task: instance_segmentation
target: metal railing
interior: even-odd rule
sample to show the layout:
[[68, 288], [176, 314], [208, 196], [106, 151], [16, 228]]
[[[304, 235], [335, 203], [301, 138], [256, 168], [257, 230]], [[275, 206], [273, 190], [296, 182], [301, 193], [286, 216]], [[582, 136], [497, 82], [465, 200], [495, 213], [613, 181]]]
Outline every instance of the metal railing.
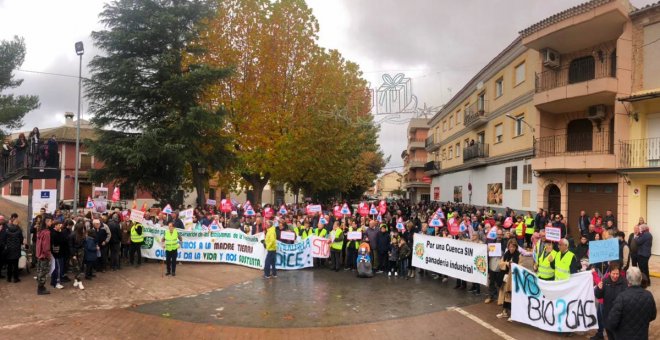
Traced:
[[430, 162], [426, 162], [424, 166], [424, 171], [439, 171], [440, 169], [440, 162], [438, 161], [428, 161]]
[[489, 151], [489, 145], [485, 143], [475, 143], [475, 144], [468, 146], [463, 149], [463, 161], [465, 162], [474, 159], [479, 158], [483, 158], [488, 157]]
[[536, 93], [547, 91], [559, 87], [595, 79], [609, 77], [616, 78], [616, 57], [600, 56], [587, 56], [572, 60], [570, 63], [554, 70], [549, 70], [536, 74], [535, 85]]
[[613, 140], [609, 131], [601, 131], [599, 132], [577, 134], [557, 135], [538, 138], [535, 144], [536, 149], [535, 152], [536, 156], [541, 158], [545, 157], [564, 156], [591, 154], [613, 154]]
[[620, 147], [619, 168], [649, 168], [660, 167], [660, 138], [651, 138], [649, 139], [643, 139], [620, 141]]
[[425, 148], [428, 149], [433, 148], [439, 146], [439, 143], [436, 142], [434, 136], [432, 135], [425, 139]]
[[59, 154], [55, 157], [51, 158], [47, 157], [44, 149], [45, 145], [40, 145], [33, 147], [30, 145], [21, 150], [15, 149], [0, 156], [0, 182], [15, 175], [21, 170], [33, 168], [59, 168]]
[[465, 110], [464, 121], [464, 126], [468, 126], [475, 122], [479, 121], [482, 118], [488, 113], [488, 103], [487, 99], [482, 101], [478, 101], [468, 106]]

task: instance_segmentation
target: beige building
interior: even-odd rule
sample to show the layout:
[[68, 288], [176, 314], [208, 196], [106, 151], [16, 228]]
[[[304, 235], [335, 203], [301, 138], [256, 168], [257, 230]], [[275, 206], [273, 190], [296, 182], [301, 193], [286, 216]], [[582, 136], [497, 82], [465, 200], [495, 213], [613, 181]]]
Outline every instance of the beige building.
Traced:
[[391, 171], [384, 174], [377, 179], [375, 185], [373, 194], [380, 199], [386, 198], [399, 197], [395, 193], [396, 191], [403, 190], [402, 182], [403, 178], [402, 174], [396, 171]]
[[424, 173], [432, 177], [431, 198], [436, 201], [447, 201], [460, 202], [500, 209], [509, 207], [517, 211], [536, 210], [536, 191], [535, 178], [532, 174], [531, 165], [533, 153], [533, 134], [529, 126], [535, 126], [537, 121], [536, 110], [532, 102], [534, 94], [534, 67], [539, 63], [539, 54], [524, 46], [521, 39], [517, 38], [486, 65], [430, 120], [430, 135], [425, 142], [429, 157]]
[[424, 173], [424, 167], [427, 160], [427, 153], [425, 149], [425, 142], [429, 129], [428, 123], [429, 119], [425, 118], [414, 118], [410, 120], [407, 131], [408, 141], [407, 147], [402, 154], [402, 159], [404, 160], [403, 183], [402, 185], [412, 203], [423, 201], [430, 202], [430, 197], [429, 187], [430, 189], [431, 178]]
[[627, 219], [625, 206], [627, 186], [623, 176], [617, 172], [616, 158], [621, 155], [615, 145], [616, 141], [629, 139], [630, 118], [625, 107], [617, 98], [629, 96], [631, 91], [632, 63], [632, 38], [633, 26], [628, 14], [634, 9], [627, 0], [594, 0], [551, 16], [521, 31], [522, 44], [531, 50], [537, 56], [536, 63], [531, 65], [536, 72], [533, 102], [535, 107], [536, 153], [531, 165], [535, 176], [538, 180], [536, 201], [538, 206], [563, 215], [567, 218], [570, 233], [576, 237], [579, 233], [577, 223], [580, 210], [585, 210], [590, 215], [597, 211], [604, 215], [606, 209], [611, 209], [622, 224]]
[[[630, 230], [642, 217], [655, 231], [660, 225], [660, 167], [660, 2], [631, 12], [633, 53], [632, 66], [633, 76], [632, 95], [618, 99], [623, 103], [630, 127], [628, 139], [619, 140], [618, 162], [619, 172], [623, 177], [625, 184], [622, 185], [621, 205], [625, 212], [620, 220], [626, 230]], [[652, 254], [660, 255], [660, 242], [653, 242]]]

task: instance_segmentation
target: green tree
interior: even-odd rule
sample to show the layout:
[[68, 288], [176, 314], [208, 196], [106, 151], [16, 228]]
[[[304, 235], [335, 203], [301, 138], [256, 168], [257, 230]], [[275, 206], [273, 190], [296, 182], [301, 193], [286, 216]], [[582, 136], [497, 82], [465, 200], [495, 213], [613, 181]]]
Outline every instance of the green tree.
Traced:
[[[15, 36], [12, 41], [0, 40], [0, 93], [6, 90], [19, 87], [24, 80], [14, 78], [13, 73], [24, 61], [26, 53], [26, 47], [23, 39]], [[7, 133], [5, 129], [14, 129], [23, 126], [22, 120], [26, 113], [39, 107], [39, 101], [37, 96], [33, 96], [21, 95], [17, 96], [12, 94], [0, 94], [0, 137], [4, 139]]]
[[185, 182], [184, 173], [188, 176], [198, 194], [198, 204], [205, 203], [205, 189], [209, 175], [226, 167], [232, 160], [230, 139], [222, 133], [226, 125], [222, 106], [201, 103], [201, 99], [211, 86], [222, 82], [230, 73], [228, 69], [189, 62], [205, 50], [191, 43], [199, 38], [204, 22], [215, 10], [213, 3], [206, 1], [162, 0], [118, 0], [106, 5], [100, 16], [107, 29], [92, 33], [92, 38], [103, 53], [94, 57], [90, 64], [92, 78], [84, 83], [93, 114], [92, 122], [98, 129], [98, 139], [90, 142], [92, 152], [107, 165], [104, 170], [93, 172], [94, 180], [133, 184], [139, 188], [149, 191], [158, 199], [173, 200], [175, 192]]

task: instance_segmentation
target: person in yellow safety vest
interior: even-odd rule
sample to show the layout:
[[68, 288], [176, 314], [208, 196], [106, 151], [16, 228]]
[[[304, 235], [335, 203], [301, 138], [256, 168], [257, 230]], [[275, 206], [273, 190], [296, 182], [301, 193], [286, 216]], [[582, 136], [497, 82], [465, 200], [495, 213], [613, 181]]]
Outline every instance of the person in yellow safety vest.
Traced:
[[545, 239], [543, 248], [537, 255], [537, 263], [534, 264], [534, 268], [537, 273], [538, 278], [543, 280], [550, 281], [554, 280], [555, 274], [555, 270], [552, 268], [550, 258], [551, 257], [553, 258], [557, 256], [557, 251], [554, 250], [552, 242]]
[[[359, 244], [362, 239], [361, 235], [359, 239], [349, 239], [346, 246], [347, 259], [345, 265], [345, 270], [357, 270], [357, 249], [359, 248]], [[360, 232], [362, 235], [360, 228], [358, 228], [355, 221], [351, 221], [351, 225], [347, 230], [348, 233], [355, 232]]]
[[335, 221], [333, 228], [331, 232], [331, 248], [332, 268], [335, 272], [339, 271], [341, 263], [341, 253], [343, 245], [344, 236], [342, 230], [341, 230], [339, 221]]
[[548, 259], [551, 265], [555, 272], [555, 280], [568, 280], [571, 274], [577, 273], [581, 267], [579, 262], [574, 253], [568, 250], [569, 246], [569, 243], [567, 239], [561, 239], [559, 243], [559, 252], [556, 253], [556, 256], [550, 255]]
[[532, 242], [532, 237], [535, 231], [535, 221], [533, 217], [531, 212], [527, 212], [527, 214], [524, 219], [526, 226], [525, 243], [527, 248], [530, 249], [533, 247]]
[[312, 235], [312, 231], [309, 227], [309, 221], [303, 221], [305, 222], [301, 225], [294, 228], [294, 232], [295, 232], [297, 237], [302, 239], [303, 241], [307, 238]]
[[526, 225], [524, 221], [523, 222], [523, 217], [524, 216], [521, 215], [517, 216], [517, 221], [514, 226], [515, 228], [515, 233], [517, 241], [519, 247], [523, 247], [524, 241], [525, 241]]
[[164, 242], [166, 257], [166, 275], [176, 276], [176, 262], [178, 254], [179, 244], [182, 240], [182, 237], [178, 233], [174, 226], [174, 222], [170, 222], [164, 236], [161, 240], [161, 242]]
[[137, 257], [137, 266], [141, 266], [141, 247], [144, 241], [143, 232], [143, 226], [139, 223], [135, 222], [131, 228], [130, 233], [130, 242], [131, 240], [130, 249], [130, 253], [129, 258], [131, 266], [135, 264], [134, 260], [135, 254]]
[[272, 220], [268, 220], [267, 223], [268, 228], [266, 231], [265, 238], [264, 242], [267, 253], [265, 261], [264, 274], [264, 278], [277, 278], [276, 267], [277, 241], [277, 233], [276, 228]]
[[316, 229], [315, 227], [311, 234], [312, 235], [324, 238], [326, 238], [327, 234], [327, 230], [325, 228], [324, 224], [323, 224], [319, 222]]

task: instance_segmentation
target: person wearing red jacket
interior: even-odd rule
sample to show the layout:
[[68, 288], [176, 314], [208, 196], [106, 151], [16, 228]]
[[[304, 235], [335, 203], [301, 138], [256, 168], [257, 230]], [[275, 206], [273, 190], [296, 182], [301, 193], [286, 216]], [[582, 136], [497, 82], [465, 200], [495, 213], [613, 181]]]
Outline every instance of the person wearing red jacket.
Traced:
[[51, 242], [50, 238], [51, 234], [49, 230], [53, 222], [52, 216], [46, 215], [43, 222], [38, 228], [36, 248], [37, 266], [37, 279], [38, 285], [37, 294], [42, 295], [51, 294], [45, 287], [46, 279], [50, 271], [51, 264], [50, 263], [52, 255], [51, 254]]

